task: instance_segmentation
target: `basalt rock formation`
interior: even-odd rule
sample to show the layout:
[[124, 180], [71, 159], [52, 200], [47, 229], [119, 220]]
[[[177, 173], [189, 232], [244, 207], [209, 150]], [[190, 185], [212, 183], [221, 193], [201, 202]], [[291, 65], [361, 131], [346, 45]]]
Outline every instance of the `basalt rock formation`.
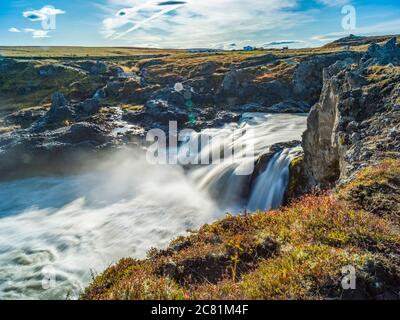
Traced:
[[352, 61], [339, 61], [324, 70], [323, 88], [319, 102], [312, 108], [308, 120], [308, 128], [303, 137], [304, 161], [304, 169], [308, 178], [308, 190], [318, 187], [326, 188], [339, 180], [342, 182], [349, 178], [361, 168], [388, 157], [400, 158], [400, 71], [399, 62], [400, 48], [393, 39], [383, 46], [372, 45], [359, 64]]

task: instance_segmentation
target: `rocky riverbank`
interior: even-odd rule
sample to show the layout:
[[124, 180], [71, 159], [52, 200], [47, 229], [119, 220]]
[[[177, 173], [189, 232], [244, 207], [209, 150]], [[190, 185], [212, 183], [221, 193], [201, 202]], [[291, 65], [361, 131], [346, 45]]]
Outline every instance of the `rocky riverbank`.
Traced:
[[67, 173], [110, 150], [143, 144], [145, 133], [151, 129], [157, 128], [167, 131], [169, 122], [176, 121], [180, 130], [186, 128], [197, 130], [220, 127], [227, 123], [238, 122], [242, 115], [249, 112], [280, 113], [306, 113], [317, 100], [323, 85], [322, 70], [336, 61], [350, 59], [356, 61], [362, 56], [357, 52], [337, 52], [312, 55], [279, 55], [267, 54], [247, 57], [226, 54], [221, 56], [199, 57], [188, 57], [188, 61], [181, 66], [181, 60], [174, 60], [169, 56], [117, 62], [113, 61], [70, 60], [66, 59], [54, 62], [4, 58], [0, 58], [0, 101], [12, 101], [1, 108], [5, 114], [0, 121], [0, 179], [10, 179], [38, 174]]

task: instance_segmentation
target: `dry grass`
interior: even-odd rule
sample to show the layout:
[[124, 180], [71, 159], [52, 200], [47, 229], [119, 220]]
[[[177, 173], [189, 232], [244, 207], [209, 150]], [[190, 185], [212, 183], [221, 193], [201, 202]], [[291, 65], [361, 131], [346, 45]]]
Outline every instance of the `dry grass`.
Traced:
[[0, 51], [1, 55], [8, 57], [29, 58], [33, 57], [42, 58], [73, 58], [100, 57], [104, 58], [111, 57], [124, 57], [135, 56], [156, 55], [173, 53], [178, 51], [172, 50], [146, 49], [123, 47], [70, 47], [23, 47], [25, 46], [17, 47], [9, 47], [1, 46]]
[[391, 159], [383, 160], [380, 164], [362, 170], [352, 181], [338, 190], [339, 197], [349, 202], [353, 208], [362, 208], [377, 215], [383, 216], [400, 225], [400, 160]]
[[20, 129], [20, 126], [13, 126], [1, 127], [0, 125], [0, 134], [2, 134], [14, 131], [15, 130]]

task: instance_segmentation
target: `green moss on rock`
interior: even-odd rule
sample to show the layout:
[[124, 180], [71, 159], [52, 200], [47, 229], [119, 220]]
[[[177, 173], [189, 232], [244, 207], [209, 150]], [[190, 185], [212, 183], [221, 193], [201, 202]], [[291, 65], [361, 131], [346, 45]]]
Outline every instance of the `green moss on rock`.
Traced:
[[286, 204], [304, 194], [304, 190], [302, 188], [305, 184], [305, 178], [303, 170], [304, 156], [300, 156], [293, 159], [290, 164], [289, 169], [289, 181], [287, 190], [285, 195], [285, 199], [284, 203]]

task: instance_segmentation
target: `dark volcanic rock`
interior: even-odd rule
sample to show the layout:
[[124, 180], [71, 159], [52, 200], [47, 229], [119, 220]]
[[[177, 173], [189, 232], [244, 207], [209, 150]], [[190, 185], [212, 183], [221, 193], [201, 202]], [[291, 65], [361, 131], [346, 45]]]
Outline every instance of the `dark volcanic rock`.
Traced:
[[197, 76], [207, 76], [211, 75], [217, 70], [218, 66], [215, 62], [211, 61], [207, 62], [198, 66], [190, 76], [190, 77]]
[[19, 111], [9, 115], [4, 118], [4, 122], [8, 125], [17, 125], [21, 127], [22, 128], [27, 128], [30, 126], [45, 115], [47, 111], [43, 108], [31, 108], [33, 109], [28, 109]]
[[15, 131], [11, 133], [0, 135], [0, 176], [2, 180], [7, 179], [11, 179], [40, 174], [67, 173], [75, 166], [84, 166], [87, 164], [84, 159], [90, 155], [94, 155], [102, 150], [113, 146], [113, 141], [101, 127], [94, 124], [86, 123], [80, 123], [67, 127], [63, 127], [58, 129], [39, 132], [35, 132], [28, 129]]
[[106, 63], [99, 61], [85, 61], [81, 63], [80, 64], [80, 68], [88, 72], [89, 74], [94, 75], [99, 75], [104, 74], [108, 72], [108, 67]]
[[400, 49], [396, 42], [396, 38], [393, 38], [387, 42], [384, 46], [380, 46], [376, 44], [371, 45], [368, 49], [368, 52], [364, 55], [363, 59], [366, 60], [366, 64], [371, 65], [377, 64], [381, 65], [385, 65], [390, 63], [394, 65], [400, 65]]
[[266, 110], [269, 112], [278, 113], [305, 113], [309, 112], [310, 108], [310, 106], [306, 103], [301, 101], [287, 100], [276, 104]]
[[[400, 97], [400, 75], [392, 66], [383, 67], [379, 75], [374, 74], [374, 66], [378, 63], [397, 62], [397, 53], [393, 54], [398, 49], [391, 41], [380, 49], [373, 45], [371, 51], [375, 53], [379, 52], [374, 58], [364, 59], [359, 65], [353, 65], [348, 62], [339, 62], [324, 70], [324, 85], [320, 100], [311, 110], [307, 125], [307, 130], [304, 134], [302, 143], [305, 154], [304, 169], [308, 178], [308, 185], [310, 189], [317, 187], [328, 187], [338, 180], [343, 181], [349, 178], [362, 167], [372, 164], [387, 157], [400, 157], [400, 143], [398, 135], [393, 136], [389, 133], [400, 128], [400, 113], [392, 108]], [[386, 60], [388, 51], [392, 60]]]
[[67, 105], [68, 103], [63, 94], [58, 92], [57, 92], [53, 94], [51, 100], [52, 98], [51, 110], [54, 111], [55, 111], [61, 107], [63, 107]]
[[248, 83], [252, 80], [253, 76], [245, 71], [233, 69], [232, 68], [225, 76], [222, 83], [221, 88], [221, 92], [226, 95], [229, 96], [237, 96], [240, 89], [248, 85]]
[[44, 127], [50, 124], [57, 124], [61, 123], [65, 121], [74, 119], [75, 115], [75, 111], [73, 107], [69, 105], [63, 94], [57, 92], [52, 95], [52, 102], [51, 107], [47, 114], [43, 118], [40, 122], [40, 127]]
[[87, 100], [81, 103], [77, 106], [78, 109], [86, 115], [92, 115], [97, 113], [100, 109], [100, 104], [98, 99], [87, 99]]
[[323, 84], [323, 69], [328, 67], [338, 61], [343, 60], [347, 60], [352, 63], [360, 60], [362, 54], [353, 52], [345, 52], [343, 53], [339, 53], [313, 56], [307, 59], [298, 65], [294, 73], [292, 82], [293, 90], [293, 94], [292, 98], [303, 101], [311, 105], [318, 101]]
[[124, 86], [124, 83], [118, 80], [112, 80], [114, 81], [109, 81], [103, 89], [107, 97], [117, 97]]
[[83, 118], [94, 115], [100, 111], [100, 104], [98, 99], [88, 99], [80, 103], [72, 105], [68, 103], [64, 96], [60, 93], [56, 93], [52, 95], [52, 104], [50, 110], [41, 118], [34, 124], [33, 131], [37, 132], [42, 131], [54, 129], [63, 126], [69, 122], [77, 121], [81, 121]]
[[65, 133], [60, 136], [57, 140], [58, 141], [69, 144], [78, 144], [87, 143], [92, 144], [96, 146], [103, 144], [107, 141], [106, 133], [97, 125], [89, 123], [78, 123], [71, 126]]

